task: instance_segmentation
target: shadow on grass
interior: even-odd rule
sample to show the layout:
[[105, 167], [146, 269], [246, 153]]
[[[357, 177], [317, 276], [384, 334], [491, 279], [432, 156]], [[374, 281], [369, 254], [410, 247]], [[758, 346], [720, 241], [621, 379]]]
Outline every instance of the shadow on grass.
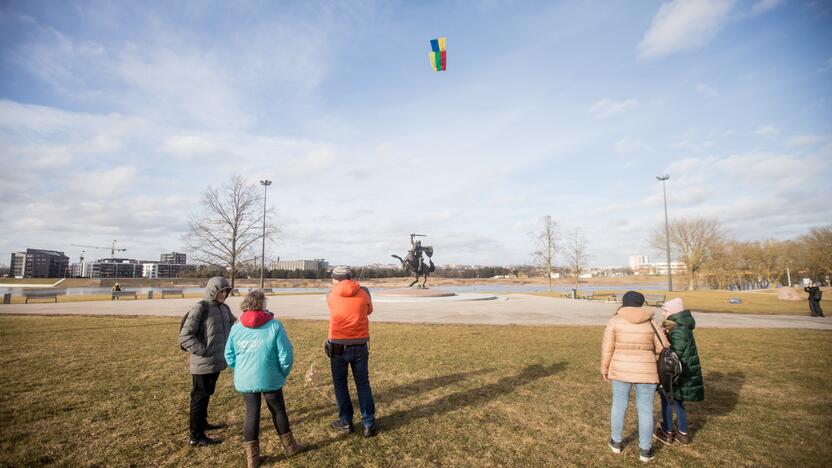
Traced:
[[705, 389], [705, 400], [701, 402], [696, 402], [686, 407], [689, 414], [689, 431], [692, 436], [703, 429], [711, 418], [725, 415], [731, 413], [737, 405], [740, 393], [746, 378], [744, 372], [731, 372], [727, 373], [717, 372], [712, 372], [704, 375]]
[[[472, 371], [455, 373], [442, 376], [427, 378], [388, 388], [373, 387], [374, 399], [377, 403], [387, 403], [428, 392], [432, 390], [450, 385], [477, 375], [486, 374], [491, 372], [495, 369], [481, 369]], [[327, 404], [320, 404], [303, 411], [302, 415], [296, 418], [297, 421], [314, 420], [327, 413], [331, 413], [337, 416], [337, 408], [334, 402]], [[351, 393], [353, 397], [356, 395], [353, 387]], [[329, 374], [325, 374], [325, 378], [329, 378]], [[331, 380], [329, 386], [331, 390]]]
[[379, 419], [380, 430], [392, 430], [407, 424], [416, 419], [442, 414], [468, 406], [474, 406], [484, 403], [502, 395], [510, 394], [518, 388], [533, 381], [553, 375], [563, 371], [567, 365], [564, 361], [545, 366], [538, 364], [528, 366], [519, 373], [515, 375], [500, 378], [497, 382], [466, 391], [454, 393], [438, 399], [430, 403], [409, 409], [394, 412]]
[[[568, 366], [564, 361], [545, 366], [538, 364], [527, 366], [519, 374], [501, 378], [497, 382], [472, 389], [451, 394], [427, 404], [419, 406], [406, 410], [397, 411], [376, 420], [380, 431], [390, 431], [408, 424], [417, 419], [442, 414], [468, 406], [474, 406], [484, 403], [502, 395], [510, 394], [518, 388], [533, 381], [553, 375], [563, 371]], [[383, 401], [393, 400], [396, 395], [400, 397], [423, 392], [425, 388], [419, 388], [416, 384], [430, 385], [434, 388], [452, 383], [463, 379], [469, 376], [489, 372], [489, 368], [470, 372], [452, 374], [396, 387], [397, 392], [387, 391]], [[309, 450], [318, 450], [340, 439], [349, 436], [349, 434], [338, 434], [323, 440], [312, 442], [309, 446]]]

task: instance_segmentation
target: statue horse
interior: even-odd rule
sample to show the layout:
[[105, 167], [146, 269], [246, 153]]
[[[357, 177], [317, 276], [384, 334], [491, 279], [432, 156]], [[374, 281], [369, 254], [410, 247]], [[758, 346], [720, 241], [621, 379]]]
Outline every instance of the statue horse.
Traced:
[[435, 267], [429, 255], [426, 264], [423, 260], [420, 265], [420, 263], [418, 258], [411, 250], [404, 259], [397, 255], [390, 255], [400, 261], [403, 269], [411, 274], [415, 275], [415, 280], [408, 286], [410, 287], [419, 282], [420, 275], [424, 277], [421, 287], [424, 288], [429, 274], [435, 271]]

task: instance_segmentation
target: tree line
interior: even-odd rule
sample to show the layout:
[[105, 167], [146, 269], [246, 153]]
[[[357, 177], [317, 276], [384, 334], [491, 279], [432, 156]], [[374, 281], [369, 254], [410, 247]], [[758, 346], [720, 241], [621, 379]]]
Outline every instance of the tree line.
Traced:
[[[743, 289], [775, 287], [789, 283], [789, 275], [793, 283], [805, 277], [823, 284], [828, 284], [832, 275], [832, 225], [812, 228], [806, 233], [792, 240], [767, 239], [748, 241], [737, 240], [728, 234], [717, 220], [705, 218], [690, 218], [669, 222], [669, 234], [671, 255], [677, 260], [685, 263], [689, 291], [701, 286], [719, 289]], [[666, 251], [666, 241], [665, 230], [663, 225], [654, 230], [649, 240], [650, 244], [658, 251]]]

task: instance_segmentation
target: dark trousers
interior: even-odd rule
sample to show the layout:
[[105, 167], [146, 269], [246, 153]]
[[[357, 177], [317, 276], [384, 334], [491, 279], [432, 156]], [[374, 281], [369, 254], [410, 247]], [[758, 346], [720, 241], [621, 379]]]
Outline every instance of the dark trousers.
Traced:
[[820, 301], [813, 300], [809, 300], [810, 310], [811, 316], [815, 317], [816, 316], [824, 316], [823, 312], [821, 308]]
[[265, 397], [266, 403], [272, 417], [272, 421], [279, 436], [290, 432], [289, 422], [286, 411], [284, 398], [282, 389], [274, 392], [262, 392], [242, 393], [243, 398], [246, 410], [243, 425], [243, 441], [252, 441], [259, 440], [260, 415], [261, 405], [261, 394]]
[[219, 376], [219, 372], [211, 374], [192, 374], [192, 389], [190, 397], [189, 431], [192, 438], [203, 436], [207, 422], [207, 414], [210, 397], [214, 393], [217, 380]]
[[348, 387], [348, 367], [352, 368], [353, 377], [358, 395], [359, 405], [362, 417], [362, 424], [366, 427], [375, 427], [375, 406], [372, 391], [369, 380], [368, 361], [368, 348], [366, 344], [345, 346], [343, 354], [334, 354], [330, 357], [334, 389], [339, 412], [339, 418], [342, 423], [352, 423], [354, 410]]

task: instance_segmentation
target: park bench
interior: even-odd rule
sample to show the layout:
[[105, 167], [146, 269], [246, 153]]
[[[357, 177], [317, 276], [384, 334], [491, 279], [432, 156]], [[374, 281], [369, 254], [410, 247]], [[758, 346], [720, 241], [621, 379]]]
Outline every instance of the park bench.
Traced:
[[161, 291], [162, 297], [163, 300], [167, 296], [177, 295], [183, 298], [184, 298], [184, 291], [181, 289], [164, 289]]
[[645, 296], [645, 305], [654, 305], [660, 307], [665, 303], [666, 295], [656, 294], [649, 294]]
[[580, 296], [581, 299], [592, 300], [594, 299], [594, 291], [592, 290], [585, 292]]
[[239, 289], [237, 288], [231, 289], [229, 296], [232, 296], [239, 295]]
[[136, 291], [112, 291], [111, 301], [112, 300], [117, 300], [122, 297], [128, 297], [132, 296], [133, 299], [137, 299], [137, 295]]
[[270, 294], [274, 293], [273, 288], [264, 288], [260, 290], [262, 290], [264, 294]]
[[66, 290], [31, 290], [27, 291], [23, 290], [23, 295], [25, 299], [24, 303], [28, 303], [30, 299], [53, 299], [57, 304], [57, 296], [66, 294]]

